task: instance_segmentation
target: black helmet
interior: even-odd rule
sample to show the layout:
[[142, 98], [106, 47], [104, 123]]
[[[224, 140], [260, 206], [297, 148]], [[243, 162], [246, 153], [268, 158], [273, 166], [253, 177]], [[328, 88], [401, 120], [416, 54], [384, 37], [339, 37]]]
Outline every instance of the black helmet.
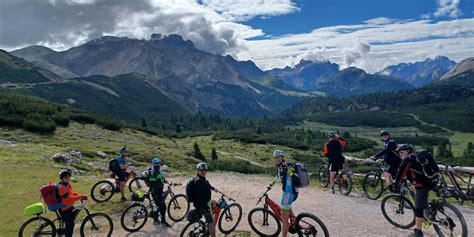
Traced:
[[398, 145], [398, 146], [396, 150], [398, 152], [402, 150], [406, 150], [410, 153], [414, 152], [413, 151], [413, 149], [412, 145], [408, 144], [402, 144]]
[[381, 130], [379, 133], [380, 137], [381, 136], [387, 135], [390, 136], [390, 133], [386, 130]]
[[337, 133], [334, 131], [329, 131], [328, 133], [328, 137], [336, 137]]
[[67, 169], [60, 171], [59, 176], [60, 179], [62, 179], [67, 176], [71, 176], [72, 174], [72, 170], [70, 169]]

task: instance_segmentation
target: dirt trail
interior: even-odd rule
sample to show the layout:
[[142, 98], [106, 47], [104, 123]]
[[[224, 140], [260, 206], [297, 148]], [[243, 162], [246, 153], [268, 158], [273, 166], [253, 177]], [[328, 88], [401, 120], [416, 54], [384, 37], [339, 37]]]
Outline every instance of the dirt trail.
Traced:
[[[406, 236], [412, 232], [412, 230], [402, 230], [394, 227], [384, 219], [380, 207], [380, 201], [373, 201], [359, 195], [357, 191], [348, 196], [344, 196], [339, 194], [331, 194], [323, 189], [310, 188], [300, 189], [300, 195], [294, 206], [295, 213], [306, 212], [314, 214], [320, 218], [328, 228], [331, 236]], [[264, 192], [267, 186], [272, 180], [271, 178], [218, 173], [211, 173], [207, 176], [212, 185], [221, 191], [234, 198], [243, 206], [243, 217], [237, 230], [246, 231], [251, 231], [247, 221], [247, 215], [250, 210], [255, 207], [258, 196]], [[150, 221], [140, 233], [128, 234], [122, 230], [119, 223], [115, 223], [116, 229], [113, 236], [179, 236], [180, 231], [184, 226], [186, 222], [174, 223], [172, 228], [164, 230], [158, 226], [154, 226]], [[471, 236], [474, 230], [474, 209], [464, 206], [458, 207], [466, 219]], [[281, 193], [280, 186], [276, 185], [270, 193], [270, 197], [274, 200], [279, 201]], [[425, 236], [436, 236], [432, 227], [425, 232]], [[183, 178], [171, 179], [177, 181], [186, 182]], [[175, 190], [178, 193], [184, 193], [184, 188]], [[218, 199], [217, 194], [213, 193], [213, 199]], [[118, 221], [118, 216], [113, 218]]]

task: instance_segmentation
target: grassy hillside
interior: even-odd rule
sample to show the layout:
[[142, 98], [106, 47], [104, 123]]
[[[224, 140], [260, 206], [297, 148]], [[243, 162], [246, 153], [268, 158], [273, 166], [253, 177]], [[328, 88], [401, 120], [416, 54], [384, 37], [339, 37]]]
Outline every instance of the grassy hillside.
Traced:
[[49, 81], [46, 77], [39, 73], [38, 69], [36, 68], [30, 63], [20, 58], [14, 56], [0, 49], [0, 83], [33, 83]]

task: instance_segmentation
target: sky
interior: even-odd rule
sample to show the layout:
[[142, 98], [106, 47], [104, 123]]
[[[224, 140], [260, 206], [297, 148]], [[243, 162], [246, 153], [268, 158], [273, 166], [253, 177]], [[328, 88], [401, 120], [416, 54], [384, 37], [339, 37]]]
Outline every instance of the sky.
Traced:
[[383, 70], [387, 66], [401, 63], [421, 61], [441, 55], [446, 56], [458, 62], [468, 57], [474, 57], [474, 0], [172, 0], [1, 0], [0, 5], [0, 48], [8, 51], [32, 45], [41, 45], [60, 51], [76, 46], [99, 37], [106, 35], [143, 39], [149, 39], [153, 33], [170, 34], [179, 34], [192, 41], [198, 49], [215, 54], [232, 56], [239, 60], [252, 60], [263, 70], [295, 65], [302, 59], [316, 61], [329, 61], [340, 64], [342, 68], [353, 66], [361, 68], [371, 73]]

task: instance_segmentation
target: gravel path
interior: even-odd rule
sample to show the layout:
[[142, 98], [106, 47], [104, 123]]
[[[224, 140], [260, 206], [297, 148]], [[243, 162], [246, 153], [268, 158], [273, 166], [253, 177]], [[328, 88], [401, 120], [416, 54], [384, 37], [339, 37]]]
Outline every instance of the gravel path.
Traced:
[[[412, 230], [404, 230], [396, 228], [386, 221], [381, 212], [380, 205], [380, 201], [374, 201], [363, 197], [355, 191], [348, 196], [344, 196], [339, 194], [332, 194], [324, 189], [308, 188], [300, 189], [300, 195], [294, 206], [295, 213], [306, 212], [311, 213], [319, 217], [325, 224], [328, 228], [331, 236], [406, 236], [412, 232]], [[267, 186], [273, 180], [270, 178], [255, 176], [245, 176], [232, 174], [214, 173], [209, 173], [208, 178], [213, 186], [237, 200], [243, 207], [243, 217], [237, 230], [244, 231], [251, 231], [247, 221], [247, 215], [250, 210], [255, 207], [258, 196], [264, 192]], [[115, 223], [116, 229], [113, 236], [179, 236], [179, 232], [184, 226], [186, 222], [174, 223], [172, 228], [166, 229], [153, 225], [149, 221], [142, 231], [132, 234], [128, 234], [122, 230], [119, 223]], [[471, 237], [474, 230], [474, 209], [469, 207], [462, 206], [458, 206], [466, 220]], [[280, 198], [281, 192], [280, 186], [276, 185], [270, 193], [270, 197], [277, 202]], [[436, 236], [433, 227], [425, 231], [425, 236]], [[177, 181], [186, 182], [183, 178], [173, 178], [172, 181]], [[174, 190], [178, 193], [184, 193], [184, 187]], [[213, 199], [219, 198], [214, 192]], [[233, 235], [236, 236], [249, 236], [247, 235]], [[113, 219], [118, 220], [118, 216]]]

